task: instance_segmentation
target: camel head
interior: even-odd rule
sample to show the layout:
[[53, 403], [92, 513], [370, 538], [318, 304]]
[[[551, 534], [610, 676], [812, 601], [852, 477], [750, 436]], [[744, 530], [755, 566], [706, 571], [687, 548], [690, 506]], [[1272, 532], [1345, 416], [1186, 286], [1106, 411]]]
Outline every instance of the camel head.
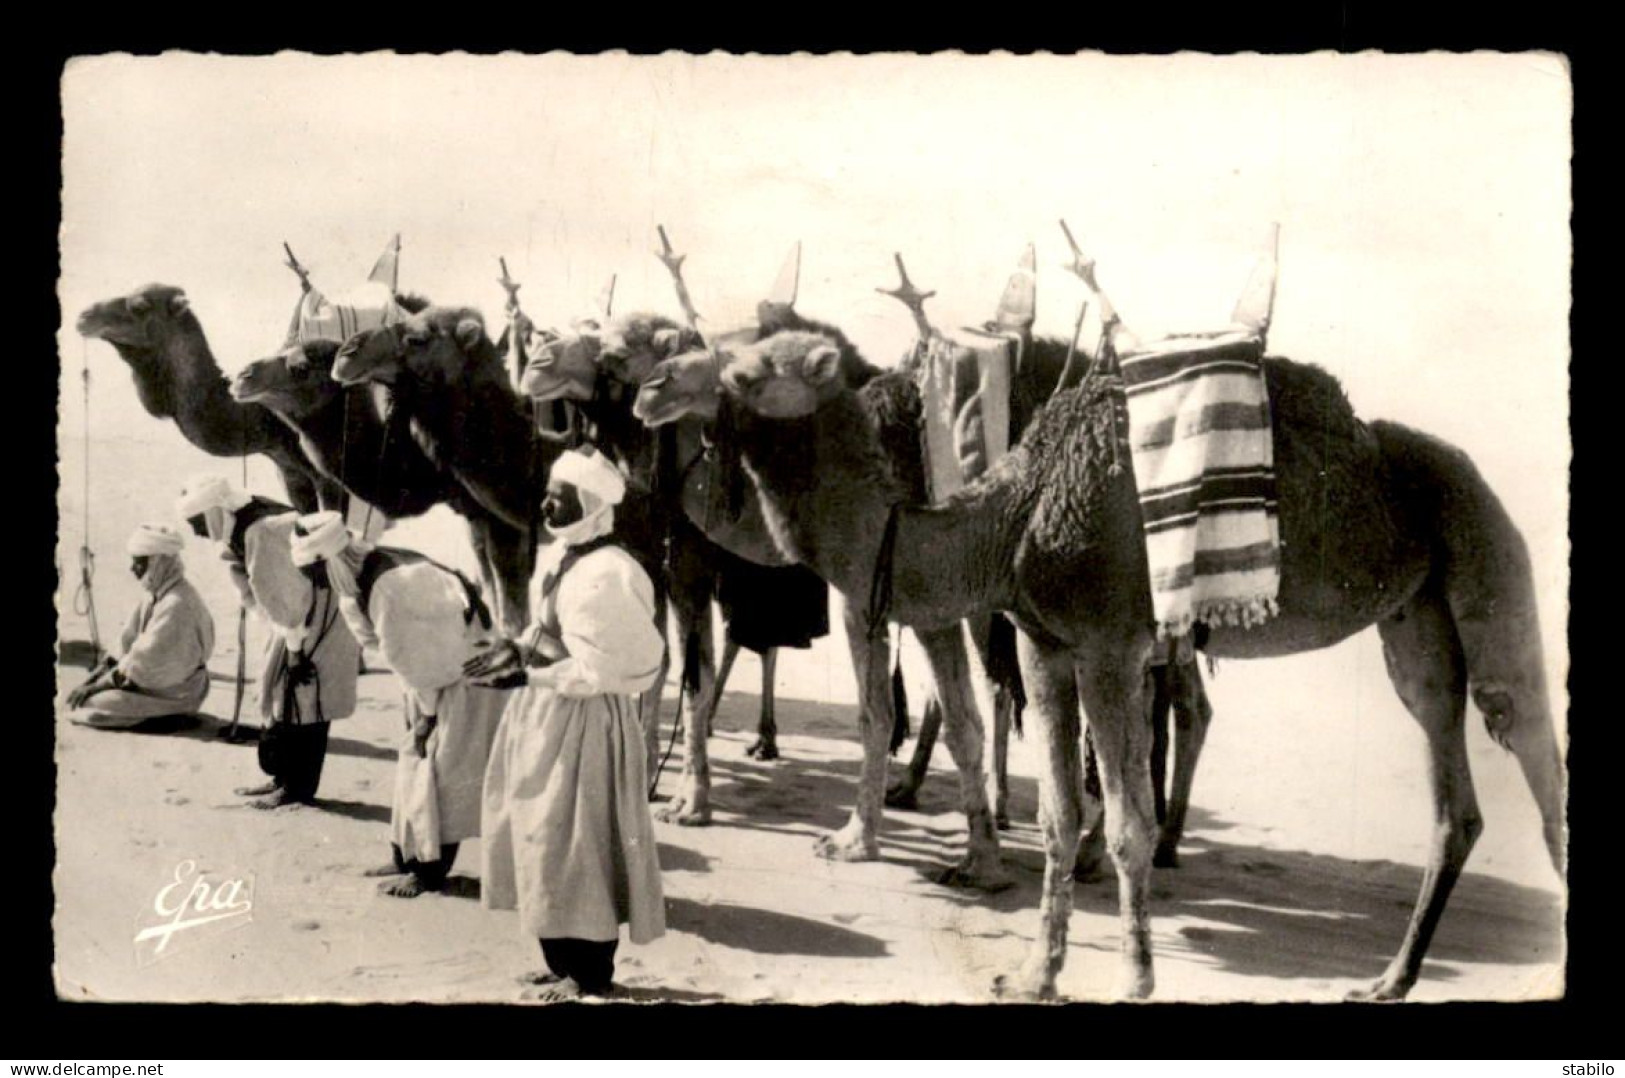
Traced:
[[683, 353], [661, 362], [654, 367], [649, 377], [640, 385], [633, 407], [634, 416], [651, 428], [671, 423], [691, 414], [709, 420], [717, 417], [722, 389], [718, 356], [710, 351], [702, 349]]
[[332, 341], [317, 341], [293, 346], [280, 353], [251, 362], [237, 374], [230, 387], [232, 397], [242, 403], [258, 403], [279, 413], [297, 419], [313, 414], [340, 394], [343, 388], [331, 377], [340, 344]]
[[197, 328], [196, 318], [190, 311], [189, 302], [183, 290], [174, 286], [150, 284], [128, 295], [96, 303], [82, 312], [77, 320], [77, 330], [82, 336], [106, 340], [122, 352], [157, 352], [176, 328]]
[[565, 400], [592, 401], [599, 370], [600, 338], [596, 332], [588, 330], [556, 337], [541, 344], [529, 361], [520, 380], [519, 387], [522, 393], [537, 401]]
[[722, 388], [752, 413], [771, 419], [794, 419], [808, 416], [845, 389], [839, 345], [824, 334], [801, 331], [783, 331], [751, 345], [722, 348]]
[[662, 315], [646, 313], [634, 313], [613, 318], [604, 328], [600, 337], [598, 363], [605, 372], [626, 385], [639, 385], [645, 380], [657, 363], [699, 346], [701, 341], [697, 333]]
[[431, 386], [444, 386], [490, 368], [505, 380], [500, 357], [486, 334], [482, 316], [471, 308], [431, 307], [399, 323], [358, 333], [343, 344], [337, 354], [331, 376], [341, 384], [348, 385], [371, 381], [393, 386], [406, 382]]

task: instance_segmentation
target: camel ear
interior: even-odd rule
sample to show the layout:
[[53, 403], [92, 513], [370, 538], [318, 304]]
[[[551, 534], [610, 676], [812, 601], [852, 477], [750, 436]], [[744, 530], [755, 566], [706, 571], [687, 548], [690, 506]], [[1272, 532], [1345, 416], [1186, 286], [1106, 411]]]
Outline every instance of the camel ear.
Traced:
[[832, 345], [825, 344], [814, 348], [806, 356], [803, 365], [804, 374], [809, 381], [816, 383], [832, 381], [838, 376], [840, 368], [840, 351]]
[[477, 319], [465, 318], [458, 322], [455, 331], [455, 338], [462, 349], [466, 351], [472, 350], [484, 337], [484, 327]]
[[665, 328], [655, 331], [652, 337], [652, 345], [655, 351], [665, 359], [677, 354], [681, 346], [681, 331], [675, 328]]
[[189, 298], [182, 292], [178, 292], [171, 297], [169, 304], [169, 308], [172, 316], [178, 316], [189, 310]]

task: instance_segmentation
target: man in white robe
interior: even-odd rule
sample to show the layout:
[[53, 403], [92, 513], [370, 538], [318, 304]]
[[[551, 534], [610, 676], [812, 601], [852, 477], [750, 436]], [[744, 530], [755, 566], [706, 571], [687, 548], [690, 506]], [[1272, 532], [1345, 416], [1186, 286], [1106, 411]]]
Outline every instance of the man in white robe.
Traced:
[[337, 598], [325, 584], [313, 581], [292, 562], [291, 541], [298, 514], [288, 506], [245, 493], [223, 478], [211, 475], [188, 483], [176, 508], [196, 534], [216, 540], [246, 607], [258, 613], [272, 630], [260, 679], [260, 713], [266, 723], [258, 745], [259, 766], [270, 778], [265, 784], [237, 789], [239, 795], [259, 798], [250, 804], [265, 809], [314, 801], [324, 763], [330, 722], [351, 715], [355, 709], [360, 650], [339, 612]]
[[542, 552], [533, 585], [533, 622], [520, 642], [506, 641], [470, 661], [464, 670], [475, 683], [516, 689], [496, 733], [484, 789], [482, 899], [489, 908], [518, 909], [522, 932], [539, 941], [549, 972], [528, 979], [544, 986], [539, 999], [556, 1000], [610, 993], [621, 923], [634, 943], [648, 943], [664, 933], [664, 901], [651, 816], [637, 697], [656, 683], [665, 646], [654, 620], [653, 585], [645, 571], [612, 537], [614, 506], [624, 497], [625, 481], [604, 456], [573, 451], [563, 455], [552, 468], [542, 512], [553, 541]]
[[389, 877], [379, 887], [385, 894], [407, 898], [442, 889], [462, 841], [479, 836], [483, 780], [495, 731], [510, 692], [467, 684], [463, 675], [463, 662], [491, 645], [491, 617], [476, 589], [462, 575], [411, 550], [373, 546], [349, 532], [338, 512], [323, 511], [298, 518], [292, 549], [293, 563], [302, 567], [320, 563], [354, 637], [365, 647], [375, 647], [402, 684], [404, 720], [391, 811], [392, 863], [367, 874]]
[[131, 535], [126, 548], [132, 559], [131, 569], [146, 594], [131, 615], [122, 634], [118, 656], [108, 655], [82, 684], [68, 694], [69, 719], [75, 723], [102, 728], [129, 728], [158, 717], [196, 715], [207, 695], [209, 680], [206, 667], [214, 646], [214, 627], [211, 615], [193, 585], [185, 579], [181, 555], [184, 539], [179, 533], [160, 525], [143, 524]]

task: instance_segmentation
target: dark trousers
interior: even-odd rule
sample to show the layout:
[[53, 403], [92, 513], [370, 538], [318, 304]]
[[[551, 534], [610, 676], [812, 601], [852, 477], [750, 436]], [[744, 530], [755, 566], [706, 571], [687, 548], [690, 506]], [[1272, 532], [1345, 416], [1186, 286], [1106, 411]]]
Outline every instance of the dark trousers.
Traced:
[[441, 889], [455, 861], [459, 848], [459, 843], [441, 844], [442, 855], [438, 860], [426, 861], [404, 858], [401, 848], [397, 845], [392, 843], [391, 847], [394, 866], [399, 872], [412, 874], [422, 885], [431, 890]]
[[328, 742], [329, 722], [318, 722], [309, 724], [271, 723], [262, 732], [258, 746], [258, 760], [260, 768], [293, 798], [307, 801], [314, 798], [322, 771]]
[[614, 957], [618, 947], [618, 940], [598, 941], [569, 938], [539, 940], [544, 959], [550, 971], [559, 976], [573, 979], [587, 993], [599, 993], [607, 991], [612, 985]]

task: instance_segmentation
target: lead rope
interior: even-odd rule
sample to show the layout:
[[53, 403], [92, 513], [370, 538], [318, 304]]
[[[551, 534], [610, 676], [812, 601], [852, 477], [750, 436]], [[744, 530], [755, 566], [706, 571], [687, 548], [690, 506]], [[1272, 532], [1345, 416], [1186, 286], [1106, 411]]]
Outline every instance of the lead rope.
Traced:
[[[237, 740], [246, 683], [246, 630], [247, 608], [245, 602], [240, 601], [237, 625], [237, 656], [232, 719], [224, 735], [225, 739], [231, 741]], [[247, 491], [247, 455], [242, 456], [242, 490]]]
[[90, 494], [91, 477], [90, 458], [90, 372], [88, 364], [88, 343], [82, 338], [82, 386], [84, 406], [84, 451], [83, 484], [84, 528], [81, 547], [79, 551], [80, 579], [73, 601], [74, 614], [88, 618], [92, 649], [87, 668], [93, 669], [99, 664], [102, 654], [93, 592], [94, 554], [90, 546], [91, 507]]

